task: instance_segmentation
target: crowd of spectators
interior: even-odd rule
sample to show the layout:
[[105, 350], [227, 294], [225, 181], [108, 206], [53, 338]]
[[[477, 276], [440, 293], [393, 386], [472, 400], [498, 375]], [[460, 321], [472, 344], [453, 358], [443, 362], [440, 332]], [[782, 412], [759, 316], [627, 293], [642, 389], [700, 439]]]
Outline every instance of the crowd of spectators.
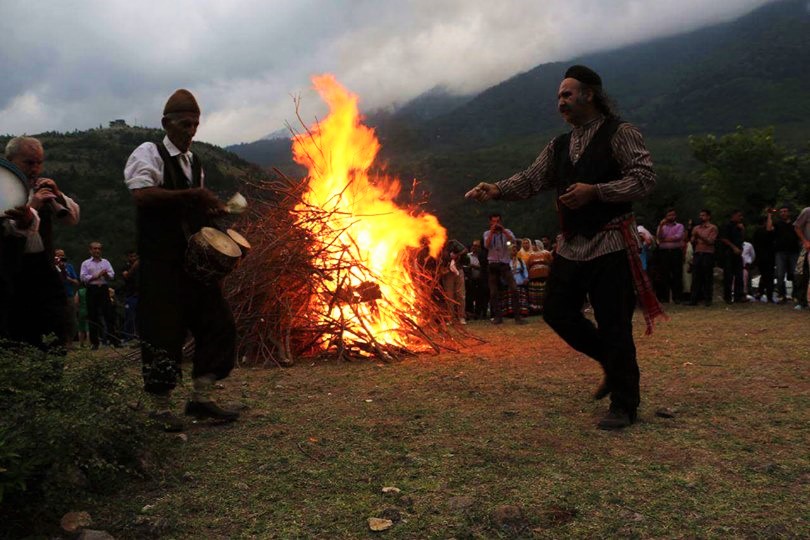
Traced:
[[[517, 237], [511, 230], [505, 227], [499, 214], [493, 214], [490, 218], [490, 227], [482, 236], [466, 245], [457, 240], [450, 240], [445, 247], [440, 268], [441, 281], [445, 297], [453, 314], [453, 318], [461, 324], [467, 324], [467, 319], [484, 320], [489, 318], [493, 324], [502, 324], [504, 316], [513, 318], [517, 324], [525, 324], [524, 317], [541, 313], [546, 283], [549, 274], [554, 248], [548, 235], [536, 240]], [[448, 283], [452, 283], [455, 288], [451, 289]]]
[[[810, 272], [810, 207], [804, 208], [795, 219], [789, 205], [764, 210], [756, 226], [746, 228], [741, 210], [731, 212], [724, 223], [715, 225], [710, 209], [701, 210], [696, 222], [681, 223], [674, 208], [668, 209], [653, 232], [638, 224], [639, 246], [643, 269], [650, 275], [659, 302], [710, 306], [715, 299], [715, 281], [720, 283], [719, 292], [727, 304], [753, 302], [788, 304], [799, 310], [808, 308], [808, 276]], [[522, 238], [503, 226], [501, 215], [494, 214], [490, 219], [490, 227], [482, 236], [466, 245], [456, 239], [448, 242], [443, 258], [441, 283], [454, 318], [464, 325], [468, 319], [483, 320], [488, 318], [495, 324], [500, 324], [505, 316], [514, 318], [519, 324], [524, 316], [541, 313], [546, 282], [556, 247], [547, 235], [538, 240]]]
[[670, 209], [659, 224], [655, 235], [643, 234], [647, 253], [647, 269], [652, 279], [659, 301], [666, 302], [710, 305], [714, 299], [715, 267], [722, 276], [722, 299], [727, 304], [757, 301], [765, 303], [790, 304], [799, 310], [807, 308], [808, 242], [810, 235], [810, 209], [806, 208], [794, 220], [791, 206], [784, 205], [777, 209], [766, 208], [755, 227], [746, 227], [743, 213], [737, 209], [731, 212], [724, 223], [716, 226], [708, 209], [701, 210], [697, 225], [690, 220], [683, 224], [678, 221], [675, 209]]

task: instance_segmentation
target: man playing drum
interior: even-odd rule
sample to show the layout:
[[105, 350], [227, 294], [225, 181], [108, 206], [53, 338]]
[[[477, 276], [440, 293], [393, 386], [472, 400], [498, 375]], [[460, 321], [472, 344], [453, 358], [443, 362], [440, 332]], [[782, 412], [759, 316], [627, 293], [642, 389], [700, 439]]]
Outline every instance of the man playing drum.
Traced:
[[229, 421], [237, 419], [239, 413], [221, 408], [210, 398], [214, 382], [228, 376], [234, 365], [236, 332], [233, 315], [223, 297], [220, 282], [202, 282], [187, 272], [183, 264], [189, 237], [200, 229], [212, 216], [223, 212], [224, 204], [204, 186], [204, 174], [198, 157], [189, 150], [199, 125], [200, 109], [193, 95], [181, 88], [171, 95], [165, 106], [162, 121], [166, 135], [161, 142], [145, 142], [130, 155], [124, 170], [125, 183], [131, 191], [137, 211], [138, 249], [140, 257], [140, 273], [138, 315], [145, 391], [152, 397], [153, 408], [149, 415], [168, 431], [183, 430], [183, 421], [170, 411], [170, 395], [181, 374], [182, 347], [188, 330], [193, 335], [195, 343], [193, 359], [193, 393], [185, 408], [185, 415]]

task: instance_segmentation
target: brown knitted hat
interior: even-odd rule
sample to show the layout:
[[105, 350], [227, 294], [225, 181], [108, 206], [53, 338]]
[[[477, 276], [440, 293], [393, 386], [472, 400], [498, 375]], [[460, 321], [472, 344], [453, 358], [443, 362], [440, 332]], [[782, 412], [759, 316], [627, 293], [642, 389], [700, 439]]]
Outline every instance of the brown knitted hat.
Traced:
[[191, 92], [185, 89], [178, 89], [169, 98], [164, 108], [163, 114], [164, 116], [171, 113], [179, 113], [190, 112], [200, 114], [201, 112], [198, 104]]

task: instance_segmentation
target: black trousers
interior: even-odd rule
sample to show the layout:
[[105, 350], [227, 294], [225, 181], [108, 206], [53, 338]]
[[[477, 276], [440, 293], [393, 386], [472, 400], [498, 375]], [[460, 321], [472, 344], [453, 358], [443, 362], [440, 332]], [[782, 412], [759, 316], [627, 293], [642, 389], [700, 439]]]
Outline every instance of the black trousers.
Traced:
[[[611, 407], [617, 407], [629, 412], [634, 412], [640, 403], [639, 374], [632, 331], [632, 319], [636, 304], [635, 292], [626, 253], [622, 251], [605, 255], [586, 262], [572, 261], [557, 255], [552, 264], [543, 311], [544, 319], [572, 348], [589, 356], [601, 364], [611, 392]], [[586, 318], [582, 311], [587, 294], [595, 315], [596, 325]]]
[[707, 253], [699, 252], [694, 254], [692, 269], [693, 278], [691, 296], [691, 302], [695, 303], [702, 299], [708, 305], [712, 303], [713, 295], [713, 274], [715, 261], [715, 257], [713, 253]]
[[231, 310], [224, 299], [220, 284], [203, 284], [184, 272], [182, 261], [173, 262], [152, 260], [142, 257], [140, 263], [139, 301], [137, 312], [143, 367], [144, 387], [147, 392], [155, 394], [165, 394], [175, 387], [181, 374], [182, 349], [187, 333], [191, 332], [195, 342], [192, 377], [211, 375], [218, 379], [227, 377], [235, 364], [236, 338], [235, 322]]
[[465, 285], [466, 289], [466, 311], [471, 314], [476, 318], [485, 318], [489, 301], [489, 291], [483, 276], [477, 278], [471, 278], [467, 280]]
[[[773, 254], [769, 257], [764, 256], [758, 259], [757, 264], [760, 271], [760, 278], [758, 292], [760, 296], [764, 294], [769, 302], [772, 301], [774, 290], [775, 264], [775, 260]], [[759, 258], [759, 253], [756, 254]]]
[[14, 291], [11, 299], [7, 324], [11, 340], [24, 342], [37, 347], [45, 348], [43, 336], [53, 333], [57, 339], [57, 345], [65, 345], [67, 341], [66, 297], [64, 287], [51, 259], [43, 252], [22, 255], [20, 270], [14, 279]]
[[731, 253], [727, 253], [724, 258], [723, 269], [723, 294], [724, 300], [728, 303], [732, 302], [732, 286], [733, 288], [733, 300], [736, 302], [741, 302], [744, 296], [743, 289], [743, 267], [742, 256]]
[[669, 302], [670, 298], [670, 291], [673, 302], [679, 302], [682, 300], [683, 290], [683, 250], [679, 248], [673, 249], [659, 249], [660, 270], [662, 273], [662, 289], [661, 291], [662, 297], [658, 299], [663, 302]]
[[87, 285], [87, 313], [89, 329], [89, 338], [91, 343], [94, 347], [98, 347], [100, 340], [100, 336], [104, 326], [102, 326], [102, 317], [107, 330], [107, 338], [111, 344], [118, 346], [119, 342], [117, 333], [115, 309], [109, 296], [109, 289], [108, 285]]
[[[502, 308], [500, 300], [499, 287], [501, 279], [506, 282], [512, 297], [512, 306], [519, 306], [519, 294], [512, 270], [509, 263], [498, 263], [488, 262], [488, 283], [490, 298], [490, 303], [493, 317], [497, 320], [502, 320]], [[515, 319], [522, 319], [518, 308], [515, 311]]]

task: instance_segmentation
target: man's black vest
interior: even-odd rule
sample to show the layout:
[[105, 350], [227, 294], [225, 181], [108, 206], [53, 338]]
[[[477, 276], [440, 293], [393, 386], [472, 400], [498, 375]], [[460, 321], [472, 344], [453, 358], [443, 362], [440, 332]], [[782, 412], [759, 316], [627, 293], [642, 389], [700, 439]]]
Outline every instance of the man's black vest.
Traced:
[[[611, 139], [623, 121], [617, 118], [607, 118], [596, 132], [576, 164], [572, 163], [569, 153], [571, 133], [564, 134], [556, 138], [553, 143], [555, 160], [553, 177], [557, 180], [557, 191], [558, 199], [574, 182], [595, 185], [620, 179], [622, 175], [621, 168], [614, 156], [611, 146]], [[610, 221], [632, 211], [631, 202], [611, 203], [594, 200], [575, 211], [558, 202], [558, 210], [563, 234], [567, 239], [578, 234], [590, 239]]]
[[[137, 213], [138, 249], [139, 256], [147, 258], [168, 261], [183, 261], [188, 237], [202, 228], [204, 217], [192, 209], [178, 205], [177, 209], [169, 208], [147, 208], [139, 207]], [[172, 157], [161, 141], [154, 143], [164, 164], [162, 189], [179, 190], [201, 186], [201, 163], [195, 154], [192, 158], [192, 178], [191, 186], [181, 167], [179, 155]]]

